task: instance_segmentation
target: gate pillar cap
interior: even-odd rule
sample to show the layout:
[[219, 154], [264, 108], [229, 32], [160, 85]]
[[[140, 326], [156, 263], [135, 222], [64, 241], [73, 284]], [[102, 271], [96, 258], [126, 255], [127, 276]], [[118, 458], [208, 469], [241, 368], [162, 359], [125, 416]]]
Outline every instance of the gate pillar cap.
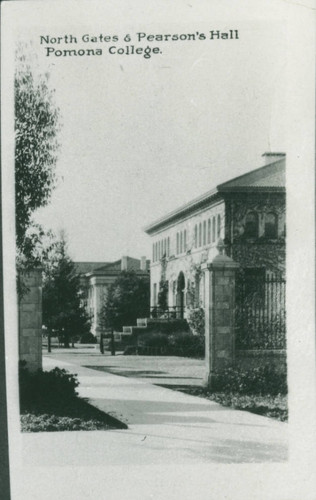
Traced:
[[217, 255], [213, 260], [205, 263], [201, 265], [201, 269], [204, 271], [208, 269], [221, 268], [232, 269], [236, 269], [240, 267], [240, 264], [236, 262], [232, 259], [226, 255]]
[[211, 264], [212, 267], [218, 267], [233, 268], [237, 268], [239, 267], [239, 263], [236, 262], [232, 259], [226, 255], [220, 254], [215, 257], [210, 264]]

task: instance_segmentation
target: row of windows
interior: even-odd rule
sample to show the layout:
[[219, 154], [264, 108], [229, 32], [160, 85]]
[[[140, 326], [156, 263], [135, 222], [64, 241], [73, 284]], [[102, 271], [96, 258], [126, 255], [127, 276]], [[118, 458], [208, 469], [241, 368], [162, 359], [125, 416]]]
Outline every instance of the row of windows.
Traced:
[[153, 262], [155, 262], [159, 260], [164, 256], [169, 257], [170, 253], [170, 239], [169, 237], [161, 240], [160, 241], [153, 244]]
[[[245, 221], [244, 236], [251, 238], [257, 238], [259, 234], [259, 220], [258, 213], [254, 212], [249, 212], [246, 216]], [[264, 236], [268, 238], [277, 238], [278, 234], [278, 218], [276, 214], [272, 212], [270, 212], [264, 215]]]
[[221, 223], [221, 217], [218, 213], [217, 217], [214, 216], [195, 225], [194, 232], [194, 244], [195, 248], [207, 245], [213, 243], [220, 237]]
[[[220, 238], [221, 230], [221, 216], [219, 214], [199, 223], [194, 226], [194, 248], [198, 248], [216, 242], [216, 240]], [[257, 212], [252, 211], [247, 214], [245, 218], [244, 231], [244, 236], [250, 238], [257, 238], [259, 235], [259, 217]], [[269, 212], [264, 215], [264, 237], [273, 239], [278, 237], [278, 216], [273, 212]], [[153, 244], [153, 262], [160, 260], [163, 256], [170, 257], [170, 237], [161, 240]], [[176, 233], [176, 254], [180, 254], [186, 252], [188, 248], [187, 235], [187, 230], [183, 230]]]
[[176, 254], [180, 254], [186, 252], [187, 248], [187, 231], [185, 230], [178, 232], [176, 236]]
[[[213, 217], [200, 223], [195, 225], [194, 230], [194, 247], [196, 248], [213, 243], [220, 237], [221, 223], [221, 216], [219, 215]], [[153, 262], [160, 260], [165, 254], [166, 258], [170, 256], [170, 237], [161, 240], [153, 244]], [[188, 248], [187, 230], [185, 229], [176, 233], [176, 255], [181, 254], [186, 252]]]

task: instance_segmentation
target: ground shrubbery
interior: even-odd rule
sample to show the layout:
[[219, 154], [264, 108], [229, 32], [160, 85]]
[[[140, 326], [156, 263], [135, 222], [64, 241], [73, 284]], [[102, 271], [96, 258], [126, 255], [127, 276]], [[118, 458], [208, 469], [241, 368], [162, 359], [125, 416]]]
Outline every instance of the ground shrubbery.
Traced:
[[242, 394], [268, 394], [272, 395], [285, 394], [287, 393], [287, 373], [279, 372], [271, 365], [265, 365], [246, 370], [239, 368], [229, 368], [227, 369], [219, 375], [215, 374], [214, 381], [213, 390], [217, 392], [236, 392]]
[[57, 431], [72, 430], [89, 430], [106, 429], [116, 427], [127, 427], [120, 424], [103, 412], [93, 407], [82, 399], [78, 397], [76, 389], [79, 384], [76, 376], [69, 373], [63, 369], [56, 368], [50, 371], [45, 371], [39, 370], [33, 373], [26, 368], [25, 363], [22, 362], [19, 373], [20, 395], [21, 429], [24, 432]]
[[210, 399], [223, 405], [236, 409], [248, 411], [264, 416], [270, 417], [282, 421], [287, 421], [288, 417], [288, 413], [287, 396], [282, 394], [274, 395], [250, 395], [234, 393], [215, 393], [209, 395], [209, 399]]
[[99, 430], [109, 428], [111, 427], [100, 419], [94, 418], [92, 414], [86, 414], [84, 417], [82, 411], [80, 417], [58, 416], [60, 415], [26, 413], [21, 414], [21, 426], [22, 432], [39, 432], [68, 431], [91, 430]]
[[259, 367], [245, 370], [241, 368], [229, 368], [219, 375], [216, 373], [212, 383], [212, 389], [199, 387], [193, 387], [186, 389], [182, 389], [187, 393], [197, 396], [206, 398], [232, 408], [247, 411], [265, 416], [274, 418], [281, 421], [286, 421], [288, 417], [287, 394], [287, 378], [286, 373], [279, 372], [272, 366], [266, 365]]
[[138, 336], [137, 347], [138, 354], [151, 354], [174, 355], [192, 357], [204, 357], [204, 338], [192, 334], [188, 331], [180, 331], [182, 330], [173, 333], [149, 332]]
[[77, 397], [76, 387], [79, 385], [77, 378], [64, 370], [57, 368], [50, 371], [37, 370], [34, 374], [27, 369], [25, 364], [22, 364], [19, 373], [20, 399], [20, 405], [21, 411], [35, 407], [35, 408], [53, 407], [59, 407], [65, 402]]

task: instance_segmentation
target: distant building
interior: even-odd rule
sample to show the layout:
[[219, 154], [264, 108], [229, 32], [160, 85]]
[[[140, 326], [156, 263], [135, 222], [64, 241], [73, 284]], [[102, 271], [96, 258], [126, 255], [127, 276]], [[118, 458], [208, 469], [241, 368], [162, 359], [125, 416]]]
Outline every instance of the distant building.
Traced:
[[102, 329], [100, 325], [100, 312], [104, 303], [108, 287], [113, 283], [122, 271], [133, 271], [139, 276], [149, 280], [149, 262], [144, 256], [139, 260], [124, 255], [121, 259], [114, 262], [75, 262], [77, 272], [80, 276], [82, 292], [82, 300], [88, 312], [92, 319], [92, 333], [99, 338]]
[[220, 239], [224, 241], [226, 253], [241, 265], [245, 273], [261, 275], [285, 274], [285, 153], [264, 153], [265, 165], [257, 169], [219, 185], [215, 188], [154, 222], [145, 228], [145, 232], [152, 237], [152, 261], [150, 270], [151, 280], [151, 308], [157, 307], [160, 281], [168, 282], [168, 296], [167, 301], [169, 308], [176, 308], [178, 317], [186, 317], [187, 307], [204, 305], [204, 279], [200, 269], [201, 263], [212, 260], [218, 252], [217, 245]]

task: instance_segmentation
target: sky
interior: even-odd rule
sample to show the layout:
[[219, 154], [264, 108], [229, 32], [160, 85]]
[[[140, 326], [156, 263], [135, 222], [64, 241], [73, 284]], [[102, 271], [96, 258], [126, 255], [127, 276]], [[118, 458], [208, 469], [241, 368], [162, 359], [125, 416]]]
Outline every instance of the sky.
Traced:
[[[16, 37], [32, 45], [40, 70], [49, 73], [50, 86], [55, 89], [56, 105], [60, 108], [62, 128], [59, 135], [60, 149], [56, 168], [57, 184], [48, 206], [35, 213], [36, 220], [56, 232], [62, 229], [66, 231], [70, 255], [77, 261], [104, 261], [117, 260], [123, 255], [151, 257], [151, 243], [143, 228], [149, 223], [223, 182], [262, 165], [263, 152], [285, 152], [285, 25], [279, 21], [248, 20], [214, 22], [210, 13], [209, 17], [195, 16], [194, 20], [173, 17], [167, 22], [121, 21], [107, 17], [107, 23], [100, 23], [100, 16], [75, 22], [62, 28], [50, 19], [41, 22], [40, 27], [35, 23]], [[138, 43], [136, 32], [151, 34], [173, 34], [204, 33], [207, 40], [183, 41], [149, 41]], [[108, 48], [121, 46], [156, 47], [162, 52], [146, 59], [142, 55], [108, 54]], [[46, 46], [56, 50], [102, 48], [102, 56], [47, 56]], [[76, 37], [78, 44], [40, 43], [41, 36], [55, 38], [66, 34]], [[210, 30], [225, 32], [238, 29], [238, 40], [210, 40]], [[90, 37], [118, 35], [119, 42], [84, 42], [80, 39], [86, 34]], [[123, 42], [127, 33], [131, 35], [131, 42]]]

